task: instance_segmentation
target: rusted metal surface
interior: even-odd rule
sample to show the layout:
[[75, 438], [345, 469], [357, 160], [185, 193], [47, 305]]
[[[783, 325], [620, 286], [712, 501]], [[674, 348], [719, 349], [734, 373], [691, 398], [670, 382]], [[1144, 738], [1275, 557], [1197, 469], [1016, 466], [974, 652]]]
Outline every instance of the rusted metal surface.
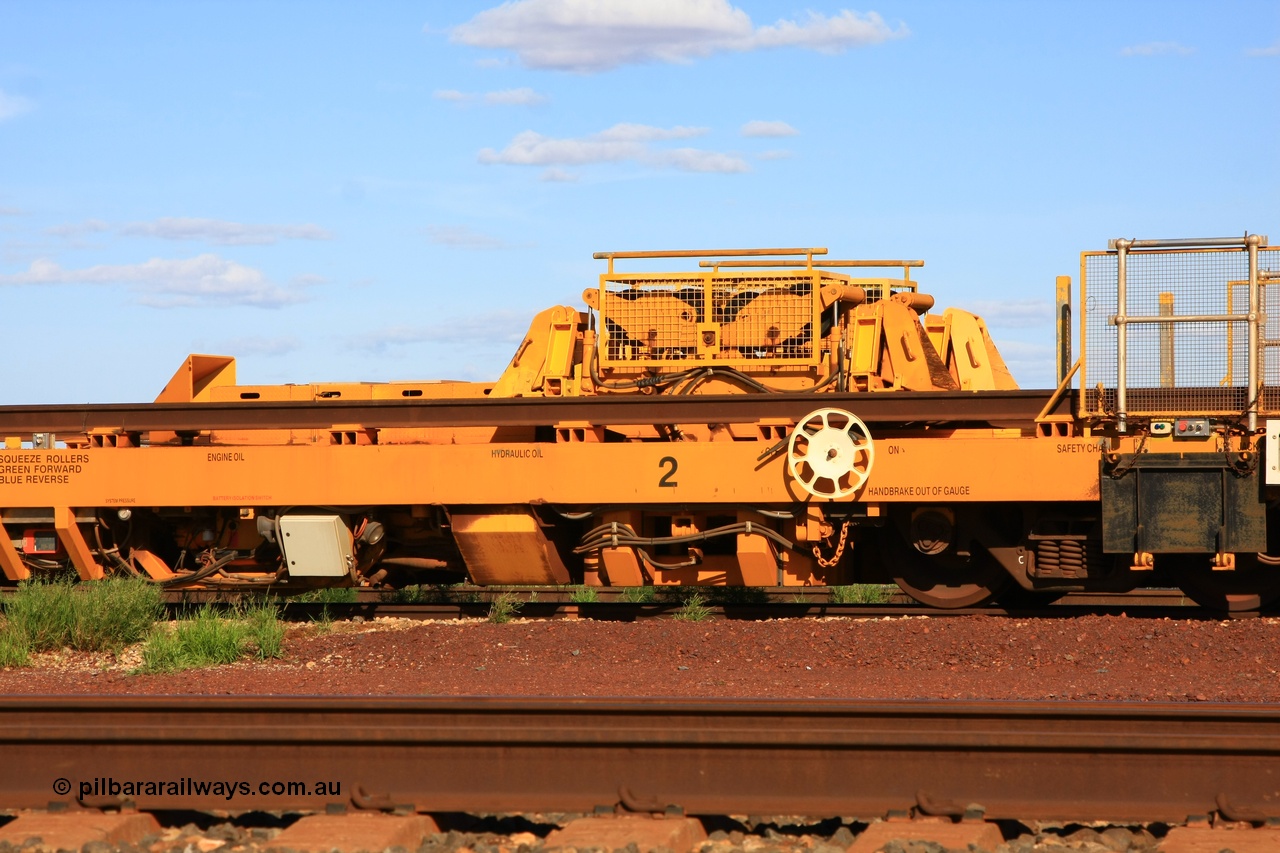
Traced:
[[[0, 435], [40, 432], [78, 433], [96, 429], [130, 432], [268, 428], [327, 429], [338, 423], [377, 428], [448, 426], [535, 426], [574, 421], [605, 425], [665, 423], [748, 423], [767, 418], [801, 418], [818, 406], [837, 406], [855, 412], [864, 421], [875, 424], [916, 422], [983, 423], [998, 426], [1030, 425], [1053, 392], [1047, 390], [1024, 391], [954, 392], [781, 394], [712, 396], [647, 396], [548, 399], [528, 398], [502, 399], [278, 402], [110, 404], [80, 405], [0, 406]], [[1069, 414], [1075, 401], [1064, 399], [1052, 414]]]
[[[166, 697], [150, 698], [17, 697], [0, 700], [0, 742], [10, 771], [0, 775], [0, 808], [29, 807], [60, 801], [99, 807], [127, 798], [140, 808], [321, 809], [336, 803], [376, 810], [408, 805], [420, 811], [586, 811], [623, 802], [644, 810], [676, 806], [690, 813], [768, 813], [871, 816], [905, 808], [944, 814], [979, 803], [988, 818], [1094, 819], [1175, 822], [1231, 804], [1234, 811], [1268, 817], [1280, 814], [1280, 708], [1271, 706], [819, 701], [730, 703], [586, 700], [251, 698]], [[289, 782], [308, 786], [289, 793]]]

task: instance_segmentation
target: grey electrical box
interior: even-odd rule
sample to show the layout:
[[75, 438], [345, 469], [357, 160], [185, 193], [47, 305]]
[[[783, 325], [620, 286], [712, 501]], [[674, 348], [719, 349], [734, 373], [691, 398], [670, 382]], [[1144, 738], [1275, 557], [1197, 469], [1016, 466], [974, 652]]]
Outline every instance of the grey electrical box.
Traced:
[[278, 540], [285, 558], [289, 574], [295, 577], [340, 577], [350, 573], [354, 563], [351, 533], [338, 515], [285, 515], [278, 519]]
[[1208, 438], [1212, 432], [1210, 419], [1205, 418], [1181, 418], [1174, 422], [1174, 438]]

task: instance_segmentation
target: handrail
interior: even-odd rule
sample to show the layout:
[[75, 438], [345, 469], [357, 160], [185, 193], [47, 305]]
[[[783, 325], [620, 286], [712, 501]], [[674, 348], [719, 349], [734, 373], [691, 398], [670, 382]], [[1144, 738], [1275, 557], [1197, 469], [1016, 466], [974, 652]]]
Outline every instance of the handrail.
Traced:
[[[813, 266], [830, 267], [847, 267], [870, 268], [893, 267], [916, 268], [925, 266], [924, 260], [824, 260], [814, 262]], [[724, 267], [798, 267], [807, 265], [799, 261], [784, 260], [737, 261], [700, 261], [700, 266], [705, 267], [719, 266]]]

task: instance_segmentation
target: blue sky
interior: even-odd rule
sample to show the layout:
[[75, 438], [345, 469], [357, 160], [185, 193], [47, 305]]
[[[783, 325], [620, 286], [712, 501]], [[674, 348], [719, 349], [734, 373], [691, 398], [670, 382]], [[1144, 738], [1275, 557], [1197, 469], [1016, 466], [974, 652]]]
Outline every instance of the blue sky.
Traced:
[[242, 383], [497, 377], [534, 312], [553, 304], [577, 304], [600, 270], [594, 250], [826, 245], [834, 257], [922, 258], [921, 289], [984, 315], [1023, 387], [1051, 386], [1053, 277], [1078, 274], [1078, 253], [1117, 237], [1219, 236], [1261, 231], [1280, 243], [1280, 3], [896, 2], [802, 4], [716, 0], [525, 0], [497, 3], [0, 3], [0, 347], [6, 362], [0, 404], [152, 400], [189, 351], [237, 355]]

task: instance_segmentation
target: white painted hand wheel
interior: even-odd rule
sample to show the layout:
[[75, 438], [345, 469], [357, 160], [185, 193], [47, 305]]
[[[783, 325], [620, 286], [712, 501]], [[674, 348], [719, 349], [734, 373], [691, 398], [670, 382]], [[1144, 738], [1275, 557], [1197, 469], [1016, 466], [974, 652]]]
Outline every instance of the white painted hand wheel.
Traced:
[[868, 428], [858, 417], [842, 409], [827, 408], [814, 411], [800, 421], [789, 437], [787, 458], [789, 471], [803, 489], [814, 497], [830, 499], [844, 498], [856, 493], [868, 479], [874, 459], [874, 447]]

